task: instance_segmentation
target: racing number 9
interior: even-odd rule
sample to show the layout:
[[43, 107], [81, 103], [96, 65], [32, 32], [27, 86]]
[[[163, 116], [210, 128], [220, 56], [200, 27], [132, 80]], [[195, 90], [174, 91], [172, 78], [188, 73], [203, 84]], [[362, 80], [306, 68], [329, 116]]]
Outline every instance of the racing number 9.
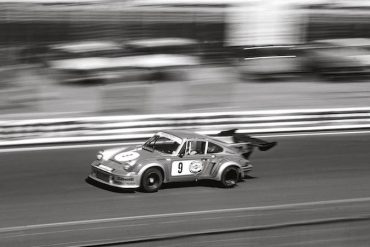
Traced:
[[182, 173], [183, 169], [183, 164], [181, 161], [178, 165], [178, 173]]

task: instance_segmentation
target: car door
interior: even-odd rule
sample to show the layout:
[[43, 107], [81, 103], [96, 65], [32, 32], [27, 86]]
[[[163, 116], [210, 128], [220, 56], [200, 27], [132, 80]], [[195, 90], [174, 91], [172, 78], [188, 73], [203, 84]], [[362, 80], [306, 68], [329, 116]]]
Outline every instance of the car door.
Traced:
[[194, 181], [199, 177], [209, 164], [212, 158], [212, 155], [206, 153], [207, 147], [207, 141], [201, 140], [188, 140], [183, 146], [179, 153], [179, 155], [171, 161], [170, 170], [170, 181]]

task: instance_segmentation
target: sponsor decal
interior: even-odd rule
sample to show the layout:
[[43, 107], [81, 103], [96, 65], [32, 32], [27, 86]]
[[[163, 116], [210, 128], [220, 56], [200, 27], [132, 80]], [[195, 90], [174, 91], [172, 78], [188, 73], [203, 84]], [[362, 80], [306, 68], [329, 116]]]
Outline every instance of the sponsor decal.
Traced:
[[178, 176], [193, 175], [202, 171], [203, 169], [203, 164], [201, 161], [197, 160], [185, 160], [181, 161], [175, 161], [172, 163], [171, 174], [173, 176]]
[[130, 177], [116, 177], [115, 179], [118, 181], [128, 181], [126, 182], [134, 181], [134, 178]]
[[118, 154], [113, 158], [119, 162], [128, 162], [136, 159], [139, 158], [140, 154], [136, 152], [132, 151], [127, 151], [129, 152], [123, 152]]
[[101, 164], [97, 166], [99, 167], [99, 168], [103, 170], [108, 172], [112, 172], [113, 170], [113, 169], [104, 165]]
[[197, 173], [202, 171], [203, 167], [203, 166], [202, 162], [198, 161], [192, 161], [189, 166], [189, 171], [192, 173]]

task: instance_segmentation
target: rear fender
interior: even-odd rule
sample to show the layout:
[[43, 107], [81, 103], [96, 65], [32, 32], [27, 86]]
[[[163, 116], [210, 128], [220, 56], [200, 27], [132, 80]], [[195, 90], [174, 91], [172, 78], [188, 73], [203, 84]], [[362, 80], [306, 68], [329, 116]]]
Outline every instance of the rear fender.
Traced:
[[220, 181], [221, 181], [221, 177], [224, 170], [228, 167], [232, 166], [238, 168], [239, 171], [241, 176], [244, 176], [244, 174], [241, 168], [241, 165], [235, 162], [231, 161], [227, 161], [227, 162], [221, 164], [221, 165], [218, 169], [215, 179], [215, 180]]

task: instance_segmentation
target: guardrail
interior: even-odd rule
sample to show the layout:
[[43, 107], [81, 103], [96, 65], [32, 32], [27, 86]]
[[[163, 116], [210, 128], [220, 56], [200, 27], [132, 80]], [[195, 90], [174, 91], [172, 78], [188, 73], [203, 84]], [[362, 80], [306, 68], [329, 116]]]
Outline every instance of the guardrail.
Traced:
[[237, 128], [242, 133], [258, 134], [275, 133], [327, 131], [370, 129], [370, 108], [364, 107], [362, 108], [307, 109], [291, 110], [273, 110], [230, 112], [196, 113], [117, 116], [73, 118], [43, 119], [11, 121], [0, 121], [0, 146], [27, 145], [58, 143], [92, 142], [97, 141], [126, 141], [146, 138], [158, 131], [173, 129], [189, 130], [209, 135], [213, 135], [223, 130]]

